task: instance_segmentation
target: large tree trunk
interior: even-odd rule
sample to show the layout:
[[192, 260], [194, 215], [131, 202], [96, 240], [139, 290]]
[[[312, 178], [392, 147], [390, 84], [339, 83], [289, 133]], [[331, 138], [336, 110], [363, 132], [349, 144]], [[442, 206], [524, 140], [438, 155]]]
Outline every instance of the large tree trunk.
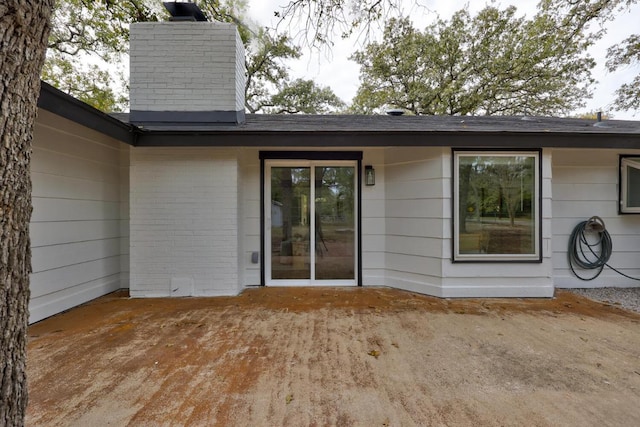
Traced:
[[50, 27], [49, 20], [54, 0], [3, 0], [0, 4], [0, 425], [15, 426], [23, 425], [27, 405], [26, 360], [26, 338], [28, 319], [30, 256], [30, 244], [28, 230], [31, 213], [31, 187], [30, 172], [31, 141], [40, 87], [40, 72], [43, 64]]

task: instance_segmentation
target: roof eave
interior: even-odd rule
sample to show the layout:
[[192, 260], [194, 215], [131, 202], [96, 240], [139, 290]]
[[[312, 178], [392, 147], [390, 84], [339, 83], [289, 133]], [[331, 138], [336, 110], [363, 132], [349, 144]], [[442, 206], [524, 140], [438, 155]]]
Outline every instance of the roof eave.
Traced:
[[274, 131], [238, 131], [175, 132], [169, 131], [141, 131], [136, 141], [135, 146], [179, 147], [183, 146], [200, 147], [373, 147], [408, 146], [459, 147], [463, 146], [501, 148], [529, 147], [534, 148], [599, 148], [640, 149], [640, 135], [597, 133], [512, 132], [476, 132], [472, 131], [454, 132], [430, 131]]
[[130, 145], [134, 145], [137, 128], [130, 124], [125, 123], [65, 93], [45, 82], [41, 82], [41, 86], [40, 95], [38, 101], [38, 107], [57, 115], [109, 136]]

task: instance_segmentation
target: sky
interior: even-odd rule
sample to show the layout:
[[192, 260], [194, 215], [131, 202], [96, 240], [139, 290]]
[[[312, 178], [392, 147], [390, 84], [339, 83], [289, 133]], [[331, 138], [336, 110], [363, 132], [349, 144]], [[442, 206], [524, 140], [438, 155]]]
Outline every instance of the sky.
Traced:
[[[607, 25], [607, 32], [601, 40], [597, 41], [590, 51], [591, 56], [596, 60], [597, 66], [592, 71], [594, 77], [598, 82], [593, 89], [593, 97], [586, 101], [586, 106], [577, 111], [576, 114], [589, 111], [602, 111], [612, 115], [614, 119], [627, 120], [640, 120], [640, 112], [613, 111], [610, 104], [614, 98], [614, 92], [620, 84], [631, 81], [636, 74], [640, 72], [638, 68], [628, 67], [613, 73], [606, 72], [605, 65], [607, 47], [623, 40], [631, 34], [640, 32], [640, 2]], [[301, 59], [287, 63], [291, 69], [291, 77], [311, 79], [321, 86], [328, 86], [344, 101], [349, 103], [355, 94], [359, 85], [359, 65], [348, 59], [353, 52], [361, 47], [355, 37], [343, 41], [337, 35], [334, 39], [335, 44], [330, 52], [306, 52]], [[405, 11], [412, 19], [416, 28], [422, 29], [438, 16], [443, 19], [447, 19], [456, 11], [468, 4], [470, 12], [474, 14], [487, 5], [488, 1], [468, 0], [418, 0], [419, 8], [413, 0], [405, 0]], [[248, 8], [251, 18], [262, 25], [275, 25], [274, 11], [287, 4], [289, 0], [248, 0]], [[518, 14], [531, 16], [535, 13], [538, 0], [501, 0], [493, 2], [501, 7], [512, 5], [517, 6]]]

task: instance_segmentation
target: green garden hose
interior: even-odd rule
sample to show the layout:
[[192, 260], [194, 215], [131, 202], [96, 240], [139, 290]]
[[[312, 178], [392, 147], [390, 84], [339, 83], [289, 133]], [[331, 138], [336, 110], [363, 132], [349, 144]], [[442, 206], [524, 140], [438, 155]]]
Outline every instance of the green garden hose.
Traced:
[[[570, 268], [574, 275], [581, 280], [586, 281], [594, 280], [601, 274], [605, 265], [617, 273], [632, 280], [640, 280], [640, 279], [629, 276], [610, 266], [608, 262], [612, 254], [612, 239], [606, 228], [603, 220], [599, 216], [594, 216], [585, 221], [583, 221], [576, 225], [571, 234], [569, 240], [568, 256]], [[591, 277], [582, 277], [575, 270], [574, 266], [587, 270], [597, 270], [596, 274]]]

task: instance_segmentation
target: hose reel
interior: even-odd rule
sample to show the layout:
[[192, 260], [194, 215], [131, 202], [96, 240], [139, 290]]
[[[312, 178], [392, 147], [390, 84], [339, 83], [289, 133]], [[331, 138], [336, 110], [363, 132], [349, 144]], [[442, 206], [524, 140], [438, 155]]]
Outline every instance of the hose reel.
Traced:
[[[592, 216], [591, 218], [576, 225], [570, 236], [568, 250], [569, 266], [573, 274], [581, 280], [586, 281], [594, 280], [601, 274], [605, 265], [617, 273], [632, 280], [640, 280], [640, 279], [629, 276], [610, 266], [608, 262], [612, 254], [612, 240], [603, 220], [597, 216]], [[574, 266], [587, 270], [598, 270], [592, 277], [582, 277], [575, 270]]]

